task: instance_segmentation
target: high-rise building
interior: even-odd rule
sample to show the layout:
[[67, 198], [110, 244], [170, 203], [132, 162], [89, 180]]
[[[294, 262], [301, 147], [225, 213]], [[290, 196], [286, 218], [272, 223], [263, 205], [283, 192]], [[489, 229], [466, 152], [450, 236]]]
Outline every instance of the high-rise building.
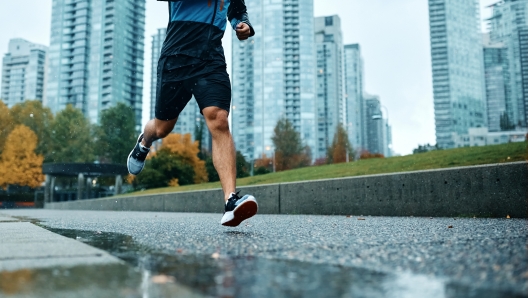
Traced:
[[522, 85], [524, 106], [525, 115], [526, 123], [526, 127], [528, 127], [528, 27], [517, 30], [517, 39], [519, 44], [520, 70]]
[[378, 96], [364, 94], [364, 97], [366, 109], [366, 119], [365, 123], [366, 129], [366, 149], [371, 153], [376, 153], [385, 154], [385, 149], [384, 147], [387, 142], [386, 132], [384, 134], [384, 123], [381, 110], [381, 104]]
[[488, 20], [488, 24], [490, 32], [490, 44], [500, 43], [507, 49], [509, 64], [509, 80], [508, 84], [511, 91], [511, 97], [507, 98], [506, 105], [506, 114], [512, 125], [518, 129], [527, 127], [528, 117], [527, 118], [528, 108], [528, 66], [526, 61], [528, 56], [528, 45], [526, 41], [528, 29], [528, 0], [501, 0], [490, 6], [492, 10], [492, 16]]
[[484, 66], [487, 108], [487, 118], [488, 128], [490, 132], [494, 132], [504, 130], [509, 130], [513, 128], [507, 110], [507, 105], [512, 99], [510, 79], [510, 71], [508, 55], [508, 49], [500, 43], [494, 44], [489, 44], [489, 35], [485, 33], [483, 50], [484, 60]]
[[455, 148], [455, 135], [460, 134], [466, 134], [471, 127], [486, 127], [486, 113], [484, 89], [483, 59], [482, 52], [479, 13], [479, 0], [429, 0], [429, 12], [434, 99], [435, 114], [436, 136], [438, 146], [442, 148]]
[[155, 119], [155, 105], [156, 101], [157, 81], [157, 71], [158, 63], [162, 48], [166, 35], [166, 28], [159, 28], [156, 34], [152, 35], [151, 63], [151, 70], [150, 105], [150, 119]]
[[281, 117], [289, 119], [300, 135], [304, 143], [309, 146], [314, 154], [316, 147], [316, 105], [315, 94], [316, 78], [313, 6], [313, 0], [266, 0], [262, 1], [246, 0], [249, 17], [257, 33], [253, 38], [240, 42], [233, 33], [232, 106], [232, 130], [237, 148], [248, 159], [258, 158], [264, 154], [271, 157], [274, 151], [272, 138], [274, 128]]
[[315, 153], [315, 158], [320, 158], [326, 156], [327, 150], [331, 145], [338, 125], [346, 126], [346, 103], [344, 99], [343, 62], [343, 47], [341, 25], [341, 19], [336, 15], [315, 18], [315, 32], [317, 79], [316, 83], [317, 121], [317, 149]]
[[63, 109], [69, 104], [81, 110], [92, 123], [98, 123], [101, 111], [113, 106], [120, 101], [133, 108], [136, 118], [136, 129], [141, 129], [143, 74], [143, 66], [145, 14], [145, 0], [132, 1], [114, 0], [52, 0], [52, 11], [51, 36], [49, 55], [48, 79], [45, 103], [55, 113]]
[[42, 45], [32, 43], [23, 39], [10, 39], [8, 53], [4, 55], [2, 66], [2, 75], [0, 99], [9, 107], [26, 100], [38, 100], [42, 101], [44, 94], [45, 72], [46, 55], [48, 48]]
[[353, 148], [358, 152], [366, 148], [365, 143], [366, 136], [365, 135], [365, 106], [363, 98], [363, 71], [363, 61], [359, 44], [344, 45], [344, 67], [345, 89], [346, 113], [346, 128], [349, 140]]

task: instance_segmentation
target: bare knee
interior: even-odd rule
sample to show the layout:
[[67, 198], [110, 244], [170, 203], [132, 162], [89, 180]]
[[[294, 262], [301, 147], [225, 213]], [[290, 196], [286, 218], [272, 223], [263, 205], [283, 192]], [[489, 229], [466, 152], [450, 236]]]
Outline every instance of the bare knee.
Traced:
[[229, 124], [227, 118], [225, 119], [216, 119], [212, 121], [210, 121], [209, 126], [208, 124], [210, 130], [213, 132], [222, 133], [229, 132]]
[[209, 130], [213, 133], [218, 133], [229, 132], [228, 114], [227, 111], [217, 108], [207, 108], [203, 111], [206, 119]]

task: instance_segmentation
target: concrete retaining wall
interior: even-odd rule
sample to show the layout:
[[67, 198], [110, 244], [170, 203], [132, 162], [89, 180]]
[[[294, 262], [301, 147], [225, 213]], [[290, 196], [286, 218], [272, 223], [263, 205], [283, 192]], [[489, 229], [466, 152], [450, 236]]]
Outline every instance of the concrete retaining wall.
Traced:
[[[511, 163], [378, 175], [363, 176], [359, 177], [245, 187], [241, 187], [241, 193], [251, 193], [258, 199], [260, 214], [308, 214], [331, 215], [412, 216], [440, 216], [444, 217], [459, 216], [511, 217], [528, 218], [528, 164], [524, 162]], [[99, 199], [54, 203], [46, 203], [46, 209], [138, 211], [197, 212], [223, 213], [222, 190], [213, 190]]]

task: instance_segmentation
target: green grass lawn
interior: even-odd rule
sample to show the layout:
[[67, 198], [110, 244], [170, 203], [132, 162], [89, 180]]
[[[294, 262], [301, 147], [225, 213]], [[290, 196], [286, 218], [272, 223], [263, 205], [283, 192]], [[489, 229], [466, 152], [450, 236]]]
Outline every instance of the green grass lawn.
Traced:
[[[405, 156], [379, 159], [369, 159], [346, 163], [311, 167], [239, 179], [236, 186], [242, 186], [290, 182], [325, 179], [377, 174], [445, 168], [511, 162], [524, 161], [528, 158], [527, 142], [479, 147], [462, 148], [436, 151]], [[153, 189], [132, 193], [125, 196], [173, 192], [200, 190], [217, 188], [221, 187], [219, 182]]]

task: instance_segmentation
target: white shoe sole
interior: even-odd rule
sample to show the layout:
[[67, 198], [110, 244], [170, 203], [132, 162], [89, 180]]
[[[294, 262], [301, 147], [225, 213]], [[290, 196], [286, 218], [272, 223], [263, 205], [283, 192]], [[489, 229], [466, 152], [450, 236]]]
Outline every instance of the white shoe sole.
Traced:
[[251, 196], [245, 200], [232, 211], [227, 212], [222, 216], [221, 224], [225, 226], [234, 227], [238, 226], [241, 222], [255, 215], [258, 211], [258, 205], [254, 197]]

